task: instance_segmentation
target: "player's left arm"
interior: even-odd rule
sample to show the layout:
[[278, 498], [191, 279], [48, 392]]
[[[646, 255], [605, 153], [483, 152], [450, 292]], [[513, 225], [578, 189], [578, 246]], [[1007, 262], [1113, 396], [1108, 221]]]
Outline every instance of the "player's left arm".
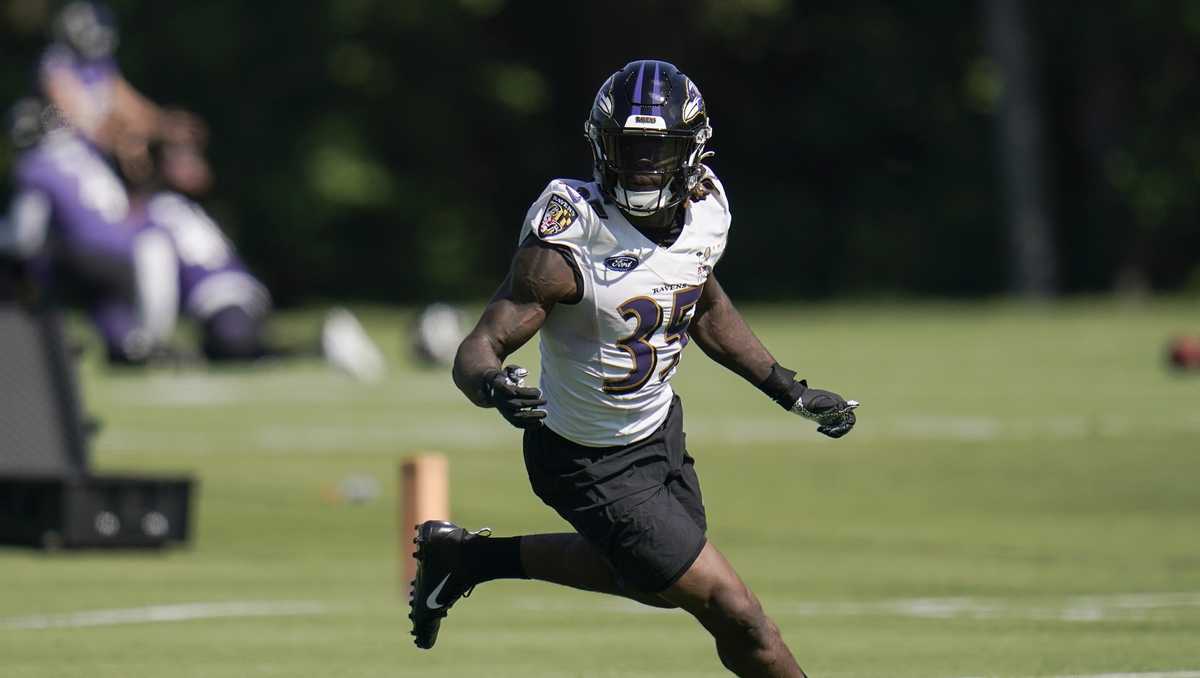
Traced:
[[753, 384], [785, 409], [818, 423], [818, 431], [833, 438], [841, 437], [852, 429], [856, 421], [853, 411], [857, 404], [829, 391], [809, 388], [805, 380], [795, 380], [796, 372], [781, 366], [751, 330], [715, 277], [712, 273], [705, 284], [689, 329], [689, 335], [710, 358]]

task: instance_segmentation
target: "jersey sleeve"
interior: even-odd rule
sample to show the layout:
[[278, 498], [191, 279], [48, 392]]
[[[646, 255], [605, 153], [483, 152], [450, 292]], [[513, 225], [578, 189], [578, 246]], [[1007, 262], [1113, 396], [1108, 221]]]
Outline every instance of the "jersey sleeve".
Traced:
[[557, 179], [550, 182], [527, 212], [518, 240], [518, 244], [531, 234], [544, 242], [579, 247], [585, 246], [594, 228], [591, 208], [575, 188], [563, 180]]

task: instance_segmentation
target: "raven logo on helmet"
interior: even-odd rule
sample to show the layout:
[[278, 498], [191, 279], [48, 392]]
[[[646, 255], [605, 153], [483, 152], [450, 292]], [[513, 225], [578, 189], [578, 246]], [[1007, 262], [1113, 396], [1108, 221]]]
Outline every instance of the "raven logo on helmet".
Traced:
[[613, 100], [611, 94], [612, 77], [602, 87], [597, 96], [595, 104], [605, 115], [611, 115], [613, 108]]
[[684, 122], [689, 122], [704, 111], [704, 102], [699, 90], [691, 80], [685, 76], [687, 97], [682, 110], [682, 118]]
[[565, 199], [558, 195], [551, 195], [537, 232], [542, 237], [547, 237], [559, 234], [567, 230], [578, 217], [578, 213], [572, 205]]

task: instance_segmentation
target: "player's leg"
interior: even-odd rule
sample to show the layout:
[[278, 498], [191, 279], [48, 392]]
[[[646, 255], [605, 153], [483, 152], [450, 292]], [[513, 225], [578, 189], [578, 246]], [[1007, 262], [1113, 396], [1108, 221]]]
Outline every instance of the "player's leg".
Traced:
[[153, 347], [151, 339], [143, 330], [136, 303], [135, 267], [128, 250], [119, 254], [103, 250], [89, 251], [79, 245], [79, 239], [66, 239], [53, 263], [54, 279], [64, 283], [74, 296], [80, 296], [88, 308], [89, 315], [105, 346], [106, 354], [110, 363], [124, 365], [139, 364], [146, 360]]
[[707, 543], [699, 556], [683, 576], [659, 595], [691, 613], [714, 637], [719, 657], [726, 668], [741, 677], [784, 678], [804, 678], [804, 674], [783, 640], [778, 627], [765, 613], [757, 598], [744, 583], [724, 557], [711, 543]]
[[140, 364], [167, 344], [175, 328], [178, 307], [177, 284], [178, 272], [169, 242], [158, 233], [147, 232], [131, 238], [84, 238], [77, 233], [65, 238], [54, 262], [57, 275], [77, 286], [90, 307], [92, 318], [105, 343], [110, 361], [120, 364]]
[[583, 590], [625, 597], [649, 606], [669, 609], [678, 607], [656, 594], [640, 592], [622, 586], [618, 581], [611, 567], [596, 548], [585, 538], [578, 533], [532, 534], [521, 537], [520, 554], [525, 574], [531, 579], [557, 584]]
[[539, 534], [499, 538], [484, 532], [471, 532], [446, 521], [428, 521], [418, 527], [416, 556], [418, 563], [416, 578], [411, 583], [409, 619], [413, 622], [412, 634], [417, 647], [430, 649], [436, 642], [442, 620], [448, 611], [460, 598], [468, 596], [477, 585], [497, 579], [533, 579], [584, 590], [622, 596], [651, 606], [669, 608], [676, 607], [654, 594], [630, 590], [618, 582], [611, 568], [592, 544], [577, 533]]
[[[681, 576], [659, 595], [665, 600], [686, 609], [696, 617], [714, 637], [723, 665], [741, 676], [804, 676], [780, 635], [778, 628], [764, 613], [757, 599], [718, 550], [706, 539], [702, 550]], [[672, 497], [704, 533], [707, 525], [699, 479], [695, 469], [695, 461], [683, 448], [681, 457], [677, 456], [667, 487]]]
[[[713, 635], [721, 662], [738, 676], [803, 678], [804, 674], [785, 644], [776, 625], [766, 616], [759, 602], [722, 555], [703, 538], [704, 514], [692, 460], [684, 454], [684, 461], [664, 484], [666, 490], [639, 504], [635, 529], [619, 517], [614, 528], [617, 538], [627, 537], [627, 545], [613, 554], [617, 570], [627, 573], [620, 580], [596, 546], [579, 534], [539, 535], [521, 537], [521, 552], [527, 577], [591, 591], [620, 595], [657, 607], [684, 607]], [[686, 568], [682, 576], [669, 574], [678, 567]], [[692, 543], [702, 544], [698, 557]], [[670, 583], [659, 593], [652, 593], [662, 588], [664, 581]]]
[[89, 307], [89, 315], [105, 346], [106, 355], [109, 362], [115, 365], [141, 365], [148, 357], [153, 347], [142, 332], [136, 308], [125, 299], [106, 298], [94, 303]]
[[[528, 577], [582, 589], [620, 595], [651, 605], [686, 608], [714, 636], [722, 663], [737, 675], [793, 678], [805, 676], [784, 643], [776, 625], [764, 613], [760, 604], [726, 560], [704, 537], [706, 521], [693, 459], [682, 448], [682, 436], [671, 436], [668, 431], [666, 448], [671, 468], [658, 490], [650, 494], [636, 493], [595, 510], [592, 506], [570, 506], [560, 497], [552, 506], [585, 535], [538, 535], [521, 539]], [[542, 494], [552, 495], [553, 484], [540, 477], [534, 486]], [[653, 469], [655, 463], [638, 465], [638, 470]]]
[[690, 611], [714, 637], [722, 664], [740, 676], [784, 676], [793, 678], [805, 676], [781, 638], [778, 628], [764, 613], [761, 606], [730, 565], [705, 537], [707, 522], [695, 461], [686, 451], [681, 404], [677, 400], [664, 426], [662, 450], [668, 463], [663, 485], [664, 491], [621, 511], [621, 501], [609, 507], [620, 544], [610, 555], [624, 585], [640, 590]]
[[217, 311], [204, 320], [202, 332], [202, 349], [206, 358], [212, 361], [245, 361], [262, 357], [268, 353], [263, 340], [263, 318], [259, 315], [251, 313], [241, 306], [228, 306]]

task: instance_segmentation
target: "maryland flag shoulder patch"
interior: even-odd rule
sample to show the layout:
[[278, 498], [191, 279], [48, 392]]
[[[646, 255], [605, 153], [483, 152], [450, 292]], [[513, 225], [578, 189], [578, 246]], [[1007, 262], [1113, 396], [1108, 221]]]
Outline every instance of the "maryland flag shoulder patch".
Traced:
[[556, 235], [565, 231], [575, 222], [579, 214], [566, 198], [555, 194], [550, 196], [541, 221], [538, 227], [538, 235], [543, 238]]

